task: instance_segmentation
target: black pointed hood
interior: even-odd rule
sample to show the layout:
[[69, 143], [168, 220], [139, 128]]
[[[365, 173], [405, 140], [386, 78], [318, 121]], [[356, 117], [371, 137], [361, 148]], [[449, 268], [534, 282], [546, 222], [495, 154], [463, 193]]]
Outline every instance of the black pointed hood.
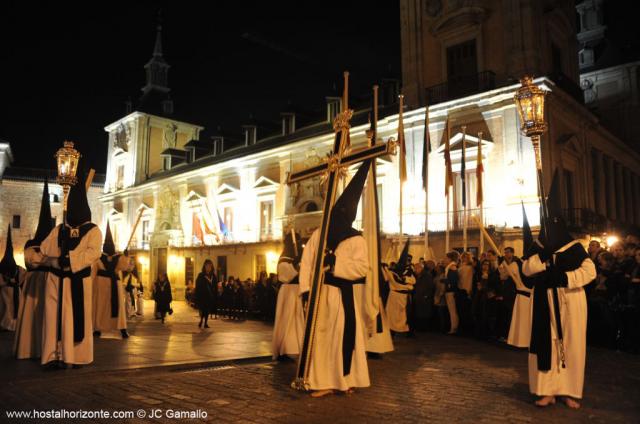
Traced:
[[6, 244], [4, 255], [0, 263], [0, 274], [11, 275], [13, 276], [15, 274], [17, 267], [14, 256], [11, 233], [11, 225], [8, 226]]
[[[67, 224], [73, 227], [77, 227], [87, 222], [91, 222], [91, 211], [88, 203], [84, 178], [79, 178], [77, 183], [71, 187], [68, 200], [67, 220]], [[83, 172], [78, 174], [83, 176]]]
[[45, 178], [40, 208], [40, 214], [35, 236], [25, 244], [25, 249], [34, 246], [39, 246], [50, 233], [54, 226], [51, 214], [50, 200], [48, 186], [48, 180]]
[[556, 169], [554, 173], [552, 184], [548, 195], [547, 202], [548, 219], [545, 224], [546, 238], [542, 243], [553, 251], [557, 250], [574, 240], [567, 227], [563, 216], [559, 177]]
[[331, 212], [331, 218], [327, 240], [327, 247], [334, 252], [340, 242], [359, 233], [351, 227], [356, 217], [358, 204], [367, 178], [371, 163], [371, 159], [363, 162], [358, 170], [334, 205]]
[[115, 255], [116, 253], [115, 245], [113, 240], [112, 235], [109, 224], [108, 220], [105, 235], [103, 247], [103, 253], [109, 256]]
[[523, 252], [528, 252], [532, 245], [533, 245], [534, 241], [531, 229], [526, 212], [523, 202], [521, 202], [522, 208], [523, 222], [522, 226], [523, 242]]
[[408, 264], [407, 263], [409, 255], [410, 240], [408, 238], [407, 240], [402, 251], [398, 260], [395, 267], [395, 272], [399, 274], [402, 274], [405, 270]]
[[283, 250], [281, 254], [281, 258], [285, 257], [290, 258], [296, 260], [300, 258], [302, 248], [301, 245], [301, 238], [299, 234], [294, 232], [295, 238], [295, 245], [292, 235], [292, 231], [287, 231], [284, 240], [284, 246]]

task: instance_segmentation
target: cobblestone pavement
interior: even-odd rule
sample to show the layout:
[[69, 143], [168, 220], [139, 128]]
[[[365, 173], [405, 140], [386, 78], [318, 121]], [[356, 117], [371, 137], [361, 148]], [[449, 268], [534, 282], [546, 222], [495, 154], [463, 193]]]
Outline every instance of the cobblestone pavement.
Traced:
[[[124, 420], [130, 422], [168, 422], [167, 411], [190, 411], [211, 422], [263, 423], [272, 422], [284, 423], [437, 422], [589, 422], [625, 423], [640, 421], [640, 357], [598, 349], [590, 349], [588, 354], [585, 396], [582, 410], [573, 411], [560, 404], [544, 409], [533, 407], [527, 384], [526, 352], [464, 338], [421, 333], [418, 339], [396, 339], [397, 350], [381, 359], [368, 361], [373, 385], [349, 395], [335, 395], [317, 400], [289, 388], [296, 364], [271, 362], [192, 369], [158, 368], [122, 371], [88, 371], [83, 374], [71, 370], [45, 372], [0, 386], [0, 421], [6, 422], [6, 410], [44, 410], [54, 408], [117, 411], [144, 411], [148, 418]], [[163, 418], [148, 419], [153, 410], [161, 411]]]
[[[224, 319], [209, 320], [210, 329], [202, 329], [197, 326], [199, 319], [198, 312], [181, 301], [172, 302], [172, 306], [175, 312], [163, 323], [153, 318], [153, 302], [147, 301], [145, 305], [145, 315], [128, 320], [128, 326], [130, 337], [124, 341], [118, 332], [102, 334], [101, 338], [94, 338], [94, 362], [80, 371], [108, 371], [185, 364], [198, 364], [235, 359], [271, 356], [272, 325], [261, 321], [239, 321]], [[0, 379], [0, 385], [6, 381], [38, 375], [42, 372], [38, 361], [32, 360], [15, 361], [12, 352], [14, 332], [0, 332]]]

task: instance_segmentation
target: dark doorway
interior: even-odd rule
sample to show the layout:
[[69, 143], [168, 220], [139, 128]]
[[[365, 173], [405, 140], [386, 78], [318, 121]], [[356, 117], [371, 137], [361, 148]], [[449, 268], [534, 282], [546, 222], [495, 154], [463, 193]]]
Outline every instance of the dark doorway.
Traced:
[[218, 279], [221, 281], [226, 281], [227, 279], [227, 257], [225, 256], [218, 256], [217, 259], [217, 267]]

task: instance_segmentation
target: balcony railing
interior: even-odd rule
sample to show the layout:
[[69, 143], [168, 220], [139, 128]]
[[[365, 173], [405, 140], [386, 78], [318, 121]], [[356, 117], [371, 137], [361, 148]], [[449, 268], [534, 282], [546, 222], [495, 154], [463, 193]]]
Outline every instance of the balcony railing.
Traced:
[[484, 71], [476, 74], [452, 78], [445, 82], [431, 87], [426, 88], [426, 99], [429, 105], [432, 105], [486, 91], [491, 90], [496, 88], [496, 81], [495, 74], [491, 71]]
[[596, 213], [589, 209], [583, 208], [574, 208], [572, 209], [567, 209], [563, 210], [564, 217], [569, 228], [574, 231], [584, 231], [592, 233], [603, 232], [607, 231], [607, 219], [603, 216]]

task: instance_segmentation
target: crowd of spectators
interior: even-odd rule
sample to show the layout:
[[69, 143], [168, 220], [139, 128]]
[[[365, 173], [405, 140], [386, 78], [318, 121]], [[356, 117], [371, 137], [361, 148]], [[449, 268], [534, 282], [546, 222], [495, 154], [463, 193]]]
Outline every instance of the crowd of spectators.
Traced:
[[[416, 279], [410, 310], [412, 328], [419, 331], [429, 330], [452, 334], [456, 333], [475, 337], [485, 340], [505, 341], [508, 335], [516, 293], [515, 283], [502, 264], [506, 261], [519, 261], [512, 248], [506, 247], [502, 256], [493, 250], [489, 250], [478, 258], [467, 252], [451, 252], [442, 261], [420, 260], [412, 265]], [[599, 241], [591, 240], [587, 251], [597, 267], [597, 278], [585, 287], [588, 305], [587, 343], [640, 354], [640, 240], [632, 235], [618, 242], [605, 249]], [[453, 260], [457, 269], [457, 280], [454, 284], [445, 274], [445, 269]], [[453, 296], [454, 302], [446, 301]]]

